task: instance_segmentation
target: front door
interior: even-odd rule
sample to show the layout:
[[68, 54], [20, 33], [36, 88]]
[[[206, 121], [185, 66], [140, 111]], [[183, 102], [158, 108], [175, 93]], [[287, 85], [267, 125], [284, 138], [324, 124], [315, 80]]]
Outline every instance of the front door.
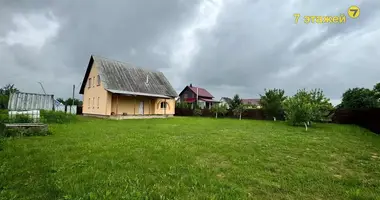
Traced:
[[142, 115], [144, 114], [144, 103], [142, 100], [139, 105], [139, 114]]

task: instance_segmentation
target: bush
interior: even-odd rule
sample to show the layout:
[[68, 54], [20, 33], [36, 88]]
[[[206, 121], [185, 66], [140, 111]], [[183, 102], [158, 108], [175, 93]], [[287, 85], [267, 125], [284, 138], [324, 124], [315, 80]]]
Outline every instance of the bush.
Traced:
[[212, 106], [211, 111], [213, 113], [215, 113], [215, 118], [218, 118], [218, 114], [224, 115], [228, 112], [227, 107], [226, 105], [224, 105], [216, 104]]
[[9, 120], [8, 114], [8, 110], [0, 110], [0, 124], [3, 123], [7, 123]]
[[44, 136], [51, 135], [51, 133], [48, 129], [48, 127], [13, 127], [11, 128], [5, 128], [2, 132], [0, 137], [13, 137], [30, 136]]
[[268, 89], [270, 90], [265, 89], [264, 91], [265, 91], [264, 95], [259, 95], [261, 96], [260, 100], [260, 104], [268, 120], [269, 119], [282, 119], [284, 118], [283, 107], [283, 103], [286, 98], [285, 93], [285, 91], [281, 89]]
[[193, 112], [193, 115], [196, 116], [201, 116], [202, 114], [202, 110], [198, 108], [195, 108]]
[[322, 90], [316, 89], [308, 92], [304, 89], [298, 91], [293, 97], [286, 99], [284, 103], [285, 113], [286, 120], [292, 125], [309, 125], [311, 121], [317, 122], [324, 121], [324, 118], [333, 107], [328, 98], [325, 97]]
[[13, 117], [11, 120], [11, 122], [16, 123], [32, 123], [34, 122], [33, 117], [32, 119], [29, 115], [23, 114], [17, 114], [14, 119]]
[[40, 113], [41, 122], [50, 124], [51, 123], [59, 123], [57, 124], [69, 123], [73, 122], [77, 120], [76, 115], [71, 114], [60, 111], [51, 111], [41, 110]]

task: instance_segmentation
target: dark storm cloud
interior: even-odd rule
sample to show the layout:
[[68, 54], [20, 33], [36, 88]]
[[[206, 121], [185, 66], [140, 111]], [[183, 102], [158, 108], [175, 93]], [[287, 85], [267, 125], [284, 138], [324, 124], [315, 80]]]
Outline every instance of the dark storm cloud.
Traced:
[[[59, 32], [47, 41], [40, 50], [19, 43], [11, 45], [0, 42], [0, 59], [4, 63], [0, 68], [12, 68], [11, 72], [16, 72], [17, 79], [10, 73], [0, 75], [2, 84], [13, 82], [24, 90], [41, 92], [35, 81], [43, 81], [49, 91], [53, 92], [60, 96], [67, 96], [70, 92], [70, 85], [74, 84], [78, 85], [84, 73], [90, 55], [94, 54], [130, 62], [149, 68], [167, 68], [169, 63], [166, 57], [155, 54], [152, 49], [159, 39], [181, 27], [187, 20], [192, 18], [194, 7], [200, 2], [196, 1], [179, 1], [175, 0], [159, 1], [72, 1], [40, 1], [8, 1], [2, 2], [1, 13], [3, 23], [0, 26], [0, 38], [4, 36], [11, 31], [17, 31], [13, 20], [16, 14], [33, 15], [42, 14], [48, 19], [56, 21], [59, 25]], [[56, 85], [54, 81], [63, 82], [65, 85]], [[21, 81], [21, 77], [28, 77], [27, 81]], [[34, 72], [32, 77], [28, 76], [30, 71]], [[37, 21], [32, 25], [37, 26]]]
[[[380, 72], [379, 63], [374, 58], [379, 51], [378, 47], [369, 48], [375, 41], [379, 42], [379, 32], [372, 34], [372, 41], [362, 37], [365, 32], [379, 30], [372, 25], [379, 21], [379, 14], [380, 2], [367, 0], [358, 5], [362, 9], [359, 19], [347, 19], [347, 23], [338, 25], [320, 24], [303, 24], [303, 19], [298, 24], [294, 24], [293, 13], [299, 13], [303, 15], [335, 15], [346, 14], [349, 5], [355, 5], [356, 1], [338, 1], [331, 4], [320, 3], [308, 4], [304, 2], [291, 5], [287, 2], [277, 3], [276, 7], [272, 7], [269, 3], [261, 1], [255, 2], [231, 3], [219, 16], [217, 24], [211, 32], [198, 34], [199, 42], [203, 46], [193, 60], [192, 65], [197, 67], [187, 69], [187, 81], [214, 89], [216, 96], [230, 96], [237, 92], [225, 89], [221, 85], [240, 87], [241, 94], [246, 97], [257, 97], [266, 88], [278, 87], [283, 88], [290, 94], [301, 88], [322, 88], [331, 99], [339, 99], [342, 93], [349, 87], [370, 87], [380, 79], [376, 78], [371, 74]], [[349, 37], [356, 33], [357, 37]]]
[[[14, 83], [24, 91], [41, 92], [37, 81], [42, 81], [47, 91], [66, 98], [70, 93], [72, 84], [79, 85], [91, 54], [95, 54], [136, 64], [144, 67], [163, 70], [177, 90], [181, 90], [187, 84], [191, 83], [208, 89], [215, 97], [228, 96], [238, 93], [245, 97], [257, 97], [266, 88], [278, 87], [283, 88], [290, 94], [301, 88], [322, 88], [331, 99], [338, 99], [347, 87], [370, 87], [380, 79], [375, 75], [380, 73], [379, 62], [376, 58], [380, 56], [380, 34], [379, 30], [380, 18], [379, 14], [380, 2], [376, 0], [303, 1], [299, 0], [278, 1], [224, 0], [175, 0], [155, 1], [123, 0], [113, 1], [87, 0], [77, 1], [41, 0], [37, 1], [21, 0], [16, 1], [0, 0], [0, 70], [4, 72], [0, 74], [0, 84]], [[339, 15], [346, 12], [350, 5], [357, 5], [362, 9], [359, 19], [347, 19], [346, 24], [303, 24], [302, 17], [299, 23], [295, 25], [293, 14], [298, 12], [302, 15]]]

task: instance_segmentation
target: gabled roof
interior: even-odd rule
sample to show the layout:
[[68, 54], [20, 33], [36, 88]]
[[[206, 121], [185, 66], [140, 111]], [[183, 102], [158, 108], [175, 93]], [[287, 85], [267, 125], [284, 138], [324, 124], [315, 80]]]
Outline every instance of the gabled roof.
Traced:
[[101, 57], [92, 55], [89, 62], [82, 84], [80, 91], [80, 94], [83, 94], [89, 74], [94, 62], [97, 69], [104, 89], [113, 93], [118, 93], [130, 95], [141, 95], [145, 96], [166, 97], [177, 97], [178, 95], [165, 76], [162, 72], [144, 69], [135, 66], [129, 63], [122, 62]]
[[190, 89], [194, 94], [197, 94], [197, 90], [198, 92], [198, 96], [203, 97], [209, 98], [213, 98], [215, 97], [211, 95], [207, 90], [203, 88], [190, 86], [186, 86], [179, 95], [181, 95], [186, 89]]
[[241, 99], [242, 103], [245, 104], [259, 105], [260, 99]]
[[232, 99], [228, 97], [222, 97], [220, 101], [224, 101], [223, 100], [228, 103], [229, 101], [230, 103]]

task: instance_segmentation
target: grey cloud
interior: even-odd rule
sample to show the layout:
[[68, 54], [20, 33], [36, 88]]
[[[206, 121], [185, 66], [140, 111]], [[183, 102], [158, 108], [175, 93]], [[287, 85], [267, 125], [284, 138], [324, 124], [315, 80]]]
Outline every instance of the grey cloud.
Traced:
[[348, 17], [346, 18], [347, 22], [343, 24], [329, 24], [325, 27], [326, 31], [308, 41], [304, 41], [303, 44], [298, 46], [295, 50], [296, 53], [307, 53], [312, 50], [316, 48], [325, 42], [329, 39], [345, 35], [350, 33], [361, 29], [364, 27], [368, 26], [368, 22], [371, 22], [374, 18], [379, 17], [380, 1], [364, 1], [357, 5], [361, 11], [360, 17], [356, 19], [352, 19], [347, 16], [347, 7], [340, 8], [338, 12], [333, 11], [328, 14], [334, 16], [339, 16], [340, 14], [344, 14]]
[[[360, 31], [364, 33], [368, 30], [377, 30], [370, 24], [379, 19], [379, 1], [364, 1], [358, 6], [362, 8], [360, 18], [353, 20], [347, 19], [347, 23], [338, 25], [320, 24], [294, 24], [293, 13], [300, 13], [304, 15], [326, 15], [330, 13], [336, 15], [346, 11], [350, 5], [355, 5], [355, 1], [337, 1], [329, 5], [324, 1], [307, 4], [303, 2], [293, 7], [287, 2], [278, 3], [276, 7], [271, 7], [269, 3], [259, 1], [249, 5], [244, 3], [229, 6], [220, 16], [217, 25], [212, 32], [199, 36], [202, 48], [195, 58], [192, 65], [197, 67], [192, 68], [187, 71], [187, 81], [200, 85], [215, 88], [223, 84], [236, 87], [243, 86], [240, 92], [247, 97], [256, 97], [267, 88], [284, 88], [289, 95], [301, 88], [322, 88], [331, 99], [339, 99], [344, 91], [349, 87], [359, 86], [364, 87], [371, 86], [380, 80], [370, 75], [379, 72], [379, 62], [374, 59], [375, 55], [374, 48], [378, 51], [379, 47], [374, 47], [371, 52], [368, 47], [374, 42], [380, 42], [379, 31], [375, 34], [371, 42], [358, 37], [352, 42], [351, 46], [346, 45], [350, 40], [340, 41], [334, 46], [325, 42], [335, 39], [341, 39]], [[214, 91], [216, 96], [230, 96], [237, 92], [220, 88]], [[319, 33], [309, 39], [301, 39], [311, 35], [318, 30], [313, 29], [327, 29], [326, 33]], [[292, 68], [297, 69], [288, 76], [279, 77], [277, 73], [285, 73]], [[364, 41], [359, 47], [360, 40]], [[356, 58], [352, 63], [351, 58]], [[354, 49], [355, 55], [351, 55]], [[213, 41], [218, 41], [217, 45]]]
[[[99, 55], [129, 62], [148, 68], [163, 68], [168, 67], [169, 62], [166, 57], [154, 53], [152, 49], [160, 38], [170, 34], [192, 18], [194, 8], [200, 1], [178, 1], [174, 0], [162, 1], [88, 1], [76, 1], [72, 0], [66, 1], [41, 1], [36, 2], [26, 1], [7, 1], [2, 3], [1, 14], [8, 23], [0, 24], [0, 38], [5, 36], [8, 32], [15, 29], [15, 25], [11, 22], [13, 14], [53, 14], [60, 25], [59, 34], [47, 42], [43, 48], [39, 51], [20, 45], [9, 46], [0, 42], [0, 54], [5, 55], [0, 57], [1, 61], [6, 63], [0, 67], [2, 71], [6, 67], [17, 73], [18, 79], [8, 74], [0, 75], [1, 84], [13, 82], [24, 91], [41, 92], [39, 86], [35, 81], [43, 81], [47, 90], [59, 96], [69, 96], [72, 83], [79, 85], [91, 54]], [[28, 77], [25, 81], [21, 81], [21, 77]], [[134, 49], [135, 53], [131, 55], [131, 49]], [[65, 85], [55, 84], [59, 82]]]
[[[195, 41], [199, 46], [199, 51], [195, 55], [184, 58], [183, 63], [172, 63], [171, 56], [176, 53], [181, 42], [186, 40], [180, 34], [198, 18], [198, 7], [202, 0], [191, 1], [181, 0], [151, 1], [134, 0], [92, 1], [88, 0], [76, 1], [44, 0], [36, 1], [22, 0], [16, 1], [0, 0], [0, 38], [4, 37], [11, 31], [17, 31], [12, 21], [13, 14], [44, 14], [49, 20], [56, 20], [61, 25], [55, 38], [50, 38], [40, 50], [18, 44], [10, 46], [0, 41], [0, 70], [7, 73], [0, 73], [0, 85], [12, 82], [23, 90], [33, 92], [41, 92], [37, 81], [42, 81], [49, 92], [61, 97], [69, 97], [72, 84], [80, 85], [90, 54], [94, 54], [129, 62], [145, 67], [163, 70], [178, 90], [190, 83], [207, 88], [215, 97], [228, 96], [238, 93], [247, 98], [257, 97], [267, 88], [283, 88], [290, 94], [301, 88], [322, 88], [331, 99], [338, 99], [346, 88], [358, 86], [371, 87], [379, 79], [374, 75], [380, 73], [378, 57], [380, 49], [376, 44], [380, 42], [380, 32], [375, 32], [380, 28], [373, 25], [380, 21], [379, 11], [380, 3], [376, 0], [367, 0], [358, 5], [361, 9], [361, 16], [354, 20], [347, 19], [347, 23], [338, 25], [294, 23], [293, 13], [304, 15], [338, 15], [345, 12], [349, 6], [357, 4], [355, 0], [319, 1], [276, 1], [224, 0], [225, 5], [217, 18], [216, 24], [208, 30], [202, 28], [194, 30]], [[371, 35], [363, 36], [373, 30]], [[356, 34], [357, 38], [353, 39], [352, 34]], [[185, 69], [181, 64], [190, 66]]]

